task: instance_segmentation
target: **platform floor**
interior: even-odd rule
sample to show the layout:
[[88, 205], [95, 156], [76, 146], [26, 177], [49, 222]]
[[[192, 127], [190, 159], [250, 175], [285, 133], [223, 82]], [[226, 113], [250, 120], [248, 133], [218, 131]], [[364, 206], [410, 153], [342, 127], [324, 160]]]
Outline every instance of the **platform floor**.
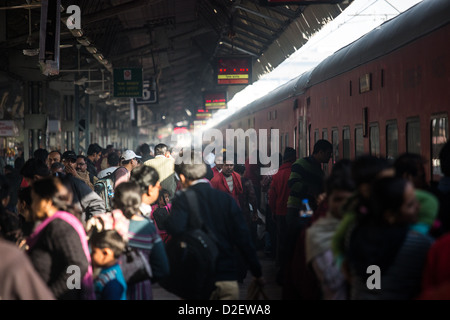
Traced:
[[[267, 257], [261, 249], [258, 254], [263, 271], [263, 276], [265, 280], [265, 291], [270, 301], [271, 300], [281, 300], [282, 290], [281, 286], [276, 283], [276, 267], [274, 259]], [[153, 287], [153, 292], [154, 300], [179, 300], [179, 298], [161, 287], [157, 283]], [[251, 274], [248, 271], [247, 276], [241, 285], [240, 283], [240, 300], [246, 300], [248, 288], [251, 282], [252, 278]]]

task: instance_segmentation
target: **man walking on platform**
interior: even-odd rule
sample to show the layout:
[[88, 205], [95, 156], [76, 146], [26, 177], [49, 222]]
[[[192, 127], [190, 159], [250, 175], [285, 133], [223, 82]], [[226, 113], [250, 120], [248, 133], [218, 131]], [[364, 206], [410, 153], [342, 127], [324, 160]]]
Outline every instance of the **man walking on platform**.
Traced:
[[96, 143], [89, 145], [87, 152], [86, 162], [87, 166], [87, 170], [90, 174], [90, 181], [93, 185], [95, 182], [94, 177], [97, 177], [97, 173], [96, 162], [101, 158], [102, 148]]
[[[179, 177], [183, 188], [194, 191], [198, 202], [198, 213], [210, 232], [214, 234], [219, 253], [216, 265], [215, 289], [210, 298], [220, 300], [230, 299], [239, 300], [239, 288], [237, 278], [235, 247], [239, 250], [247, 263], [256, 283], [263, 286], [262, 270], [243, 215], [235, 200], [228, 194], [211, 187], [209, 181], [204, 178], [206, 174], [206, 163], [195, 163], [195, 158], [193, 154], [190, 163], [183, 163], [175, 165], [175, 170]], [[165, 225], [168, 234], [175, 235], [185, 231], [188, 226], [190, 208], [185, 192], [179, 190], [173, 200], [171, 214]]]
[[175, 175], [174, 167], [175, 163], [174, 159], [170, 157], [170, 153], [169, 149], [167, 145], [161, 143], [155, 146], [155, 158], [151, 159], [144, 162], [144, 165], [149, 166], [155, 168], [159, 175], [161, 187], [169, 191], [170, 193], [169, 198], [172, 199], [175, 193], [177, 186]]
[[282, 279], [285, 271], [286, 265], [292, 257], [295, 246], [302, 231], [310, 225], [311, 221], [311, 217], [300, 217], [299, 212], [302, 206], [303, 199], [307, 199], [312, 210], [316, 210], [318, 203], [318, 198], [324, 191], [324, 173], [322, 169], [322, 163], [328, 163], [332, 155], [333, 147], [329, 141], [321, 139], [317, 141], [314, 146], [312, 155], [308, 157], [298, 159], [292, 164], [291, 171], [288, 182], [290, 192], [287, 203], [287, 207], [286, 222], [287, 226], [285, 243], [286, 243], [284, 254], [282, 258], [278, 279]]
[[223, 159], [223, 164], [221, 172], [215, 175], [211, 180], [211, 184], [214, 188], [227, 193], [231, 195], [235, 200], [239, 207], [240, 205], [239, 196], [243, 193], [243, 189], [242, 184], [241, 177], [238, 173], [234, 172], [234, 160], [232, 157], [231, 159], [226, 157], [226, 154], [224, 154]]

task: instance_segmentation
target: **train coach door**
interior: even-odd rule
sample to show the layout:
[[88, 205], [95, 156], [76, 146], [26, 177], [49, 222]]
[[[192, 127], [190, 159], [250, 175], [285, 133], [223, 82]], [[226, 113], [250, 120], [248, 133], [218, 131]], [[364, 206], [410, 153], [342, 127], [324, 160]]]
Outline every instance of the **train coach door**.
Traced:
[[448, 139], [448, 115], [440, 115], [432, 118], [431, 121], [431, 180], [434, 182], [438, 182], [443, 175], [441, 169], [439, 154], [443, 146], [447, 143]]

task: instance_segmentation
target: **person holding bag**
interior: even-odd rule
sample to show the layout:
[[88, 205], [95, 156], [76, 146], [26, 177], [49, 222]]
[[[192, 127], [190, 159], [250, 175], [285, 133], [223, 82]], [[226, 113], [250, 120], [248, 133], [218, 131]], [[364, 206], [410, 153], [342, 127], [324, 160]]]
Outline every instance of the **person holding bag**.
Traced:
[[[115, 190], [112, 212], [98, 215], [88, 222], [87, 228], [90, 229], [94, 226], [97, 231], [112, 229], [116, 230], [124, 239], [131, 250], [135, 250], [134, 258], [141, 254], [150, 262], [152, 278], [135, 283], [127, 283], [128, 287], [127, 292], [127, 300], [153, 300], [152, 283], [165, 276], [169, 273], [169, 266], [163, 242], [158, 234], [154, 225], [149, 218], [141, 215], [139, 210], [141, 203], [141, 188], [135, 181], [128, 181], [120, 184]], [[155, 199], [159, 196], [156, 192]]]
[[[171, 213], [165, 224], [165, 229], [174, 240], [192, 230], [193, 220], [197, 220], [197, 225], [201, 225], [217, 246], [218, 254], [215, 262], [214, 279], [214, 286], [207, 297], [203, 299], [203, 288], [196, 287], [194, 282], [190, 295], [186, 294], [186, 299], [239, 300], [240, 296], [236, 263], [236, 248], [242, 255], [252, 275], [259, 286], [264, 286], [264, 280], [260, 263], [246, 223], [241, 210], [232, 196], [222, 191], [212, 188], [209, 182], [205, 177], [207, 171], [205, 162], [196, 163], [197, 156], [191, 151], [191, 158], [175, 165], [175, 171], [180, 178], [183, 189], [177, 192], [173, 200]], [[188, 282], [198, 276], [196, 269], [188, 262], [183, 267], [193, 271], [185, 276], [184, 282]], [[171, 265], [171, 274], [168, 280], [178, 270], [182, 273], [180, 265]], [[161, 283], [165, 282], [164, 278]], [[197, 201], [193, 201], [196, 197]]]

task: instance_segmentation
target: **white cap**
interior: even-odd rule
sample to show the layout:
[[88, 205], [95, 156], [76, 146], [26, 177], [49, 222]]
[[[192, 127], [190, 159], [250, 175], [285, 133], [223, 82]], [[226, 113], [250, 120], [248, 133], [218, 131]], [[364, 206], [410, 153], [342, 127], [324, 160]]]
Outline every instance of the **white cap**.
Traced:
[[135, 154], [134, 151], [131, 150], [127, 150], [122, 154], [121, 158], [126, 161], [131, 160], [135, 158], [142, 158], [142, 157]]

